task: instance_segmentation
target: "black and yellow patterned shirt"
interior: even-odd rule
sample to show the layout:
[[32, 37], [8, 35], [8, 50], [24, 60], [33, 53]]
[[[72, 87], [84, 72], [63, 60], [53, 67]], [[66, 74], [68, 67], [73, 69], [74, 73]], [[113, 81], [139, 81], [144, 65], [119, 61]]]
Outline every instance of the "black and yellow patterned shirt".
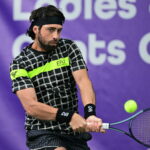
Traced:
[[[19, 90], [27, 88], [35, 88], [36, 93], [37, 95], [38, 101], [57, 108], [61, 108], [65, 110], [73, 110], [77, 112], [78, 102], [77, 95], [77, 91], [75, 81], [72, 75], [72, 72], [82, 69], [86, 69], [86, 66], [80, 51], [76, 44], [73, 41], [65, 39], [60, 39], [58, 45], [56, 49], [50, 52], [40, 52], [31, 48], [31, 45], [27, 46], [13, 61], [10, 67], [10, 73], [12, 81], [12, 90], [14, 93]], [[65, 123], [61, 123], [54, 121], [44, 121], [33, 117], [26, 114], [26, 118], [25, 123], [26, 130], [46, 130], [48, 129], [54, 131], [60, 131], [66, 133], [71, 133], [72, 131], [69, 125]]]

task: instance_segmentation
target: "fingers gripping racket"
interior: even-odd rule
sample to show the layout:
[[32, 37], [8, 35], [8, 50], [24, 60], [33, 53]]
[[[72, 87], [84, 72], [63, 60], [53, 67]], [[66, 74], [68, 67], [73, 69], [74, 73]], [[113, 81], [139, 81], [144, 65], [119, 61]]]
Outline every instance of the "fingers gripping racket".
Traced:
[[[125, 134], [126, 135], [127, 135], [139, 143], [147, 147], [150, 147], [150, 108], [148, 108], [143, 110], [142, 110], [130, 117], [124, 120], [118, 122], [110, 123], [103, 123], [102, 126], [103, 129], [111, 129]], [[128, 122], [128, 129], [129, 131], [127, 132], [120, 129], [114, 127], [115, 125], [125, 123], [123, 122]]]

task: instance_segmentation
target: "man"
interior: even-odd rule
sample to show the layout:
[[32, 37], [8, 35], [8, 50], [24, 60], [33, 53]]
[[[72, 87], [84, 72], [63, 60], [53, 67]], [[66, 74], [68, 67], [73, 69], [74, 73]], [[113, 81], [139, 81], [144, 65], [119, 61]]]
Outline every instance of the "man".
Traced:
[[[81, 53], [79, 49], [73, 41], [65, 39], [61, 39], [60, 36], [65, 18], [61, 11], [51, 5], [49, 5], [32, 11], [30, 18], [31, 24], [27, 33], [34, 41], [21, 52], [13, 61], [10, 68], [10, 72], [12, 81], [12, 91], [17, 94], [26, 112], [26, 116], [25, 125], [27, 137], [27, 145], [29, 149], [40, 150], [90, 150], [86, 142], [92, 138], [87, 131], [94, 132], [105, 132], [101, 128], [102, 120], [96, 116], [95, 109], [95, 95], [87, 73], [87, 69]], [[82, 101], [84, 106], [85, 118], [78, 114], [78, 105], [76, 85], [77, 84], [81, 93]]]

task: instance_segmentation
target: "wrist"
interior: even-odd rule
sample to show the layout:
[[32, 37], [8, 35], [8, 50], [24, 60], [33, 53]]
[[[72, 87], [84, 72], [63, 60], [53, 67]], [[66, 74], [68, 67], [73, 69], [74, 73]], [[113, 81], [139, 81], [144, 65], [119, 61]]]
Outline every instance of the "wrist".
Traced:
[[88, 117], [93, 115], [96, 116], [96, 106], [93, 104], [87, 104], [84, 108], [84, 116], [86, 120]]
[[66, 110], [58, 109], [57, 113], [56, 114], [56, 121], [60, 122], [61, 123], [65, 123], [63, 122], [69, 123], [71, 120], [74, 113], [73, 111]]

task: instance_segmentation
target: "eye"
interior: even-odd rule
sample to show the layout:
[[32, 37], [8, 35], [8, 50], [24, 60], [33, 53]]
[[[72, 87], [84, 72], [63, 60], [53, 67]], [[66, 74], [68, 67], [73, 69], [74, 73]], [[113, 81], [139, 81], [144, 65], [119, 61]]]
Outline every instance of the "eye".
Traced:
[[48, 28], [48, 30], [51, 32], [53, 32], [57, 29], [53, 28]]
[[58, 33], [60, 33], [62, 31], [62, 27], [61, 29], [58, 29]]

